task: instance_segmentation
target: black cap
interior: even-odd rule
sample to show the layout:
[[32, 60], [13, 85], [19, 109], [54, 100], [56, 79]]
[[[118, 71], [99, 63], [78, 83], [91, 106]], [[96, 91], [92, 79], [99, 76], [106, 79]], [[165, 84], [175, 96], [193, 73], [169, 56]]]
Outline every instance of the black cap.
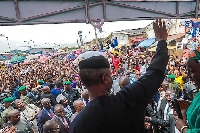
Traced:
[[100, 55], [101, 56], [94, 56], [84, 60], [80, 61], [79, 65], [79, 69], [97, 69], [106, 68], [110, 68], [110, 65], [108, 61], [105, 57]]

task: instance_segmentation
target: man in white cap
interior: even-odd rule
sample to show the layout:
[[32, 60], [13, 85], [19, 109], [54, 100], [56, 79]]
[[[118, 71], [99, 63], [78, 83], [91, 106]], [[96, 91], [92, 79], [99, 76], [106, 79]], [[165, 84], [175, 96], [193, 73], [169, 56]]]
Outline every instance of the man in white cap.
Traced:
[[[153, 58], [149, 67], [146, 73], [137, 81], [133, 84], [128, 85], [125, 89], [121, 89], [116, 95], [109, 94], [111, 90], [113, 81], [109, 63], [107, 59], [103, 55], [97, 54], [93, 56], [86, 58], [79, 63], [79, 73], [81, 81], [88, 90], [89, 91], [90, 101], [87, 105], [76, 117], [70, 125], [70, 133], [134, 133], [142, 133], [144, 130], [144, 113], [147, 105], [152, 98], [155, 94], [163, 81], [165, 77], [164, 73], [168, 62], [168, 54], [167, 45], [166, 41], [168, 36], [166, 28], [165, 23], [160, 20], [156, 20], [153, 24], [155, 33], [156, 40], [158, 41], [156, 53]], [[87, 52], [82, 55], [87, 54], [88, 54]]]

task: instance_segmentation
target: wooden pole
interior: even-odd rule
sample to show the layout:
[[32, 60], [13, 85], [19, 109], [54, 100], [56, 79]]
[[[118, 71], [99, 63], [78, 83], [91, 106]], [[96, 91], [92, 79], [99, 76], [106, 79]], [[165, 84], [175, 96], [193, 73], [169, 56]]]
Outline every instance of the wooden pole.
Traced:
[[95, 35], [97, 47], [99, 47], [99, 41], [98, 40], [96, 28], [94, 26]]

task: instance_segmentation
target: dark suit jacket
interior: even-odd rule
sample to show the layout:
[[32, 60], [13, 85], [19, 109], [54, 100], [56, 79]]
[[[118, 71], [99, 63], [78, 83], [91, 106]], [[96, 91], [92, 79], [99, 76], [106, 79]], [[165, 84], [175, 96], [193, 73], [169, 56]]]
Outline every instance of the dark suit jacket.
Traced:
[[[60, 119], [56, 117], [55, 117], [51, 119], [57, 122], [58, 122], [60, 128], [60, 132], [58, 133], [69, 133], [69, 130], [68, 130]], [[65, 118], [68, 123], [68, 127], [69, 125], [69, 123], [67, 119]]]
[[44, 125], [46, 121], [51, 120], [51, 118], [43, 108], [37, 116], [36, 119], [39, 132], [39, 133], [43, 133], [43, 125]]
[[54, 106], [57, 104], [55, 97], [51, 94], [41, 94], [41, 99], [44, 98], [49, 98], [51, 102], [51, 105]]

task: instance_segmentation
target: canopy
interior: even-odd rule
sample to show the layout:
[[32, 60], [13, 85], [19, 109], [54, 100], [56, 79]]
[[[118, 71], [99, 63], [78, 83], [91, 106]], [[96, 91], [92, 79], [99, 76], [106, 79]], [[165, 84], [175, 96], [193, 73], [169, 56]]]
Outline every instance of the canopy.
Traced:
[[149, 38], [151, 39], [142, 40], [144, 41], [140, 42], [138, 46], [141, 47], [149, 47], [156, 41], [155, 38]]
[[11, 63], [20, 62], [26, 59], [26, 57], [24, 56], [15, 56], [11, 57], [10, 61]]
[[37, 61], [41, 63], [44, 63], [49, 60], [49, 58], [45, 56], [40, 56], [40, 57]]

